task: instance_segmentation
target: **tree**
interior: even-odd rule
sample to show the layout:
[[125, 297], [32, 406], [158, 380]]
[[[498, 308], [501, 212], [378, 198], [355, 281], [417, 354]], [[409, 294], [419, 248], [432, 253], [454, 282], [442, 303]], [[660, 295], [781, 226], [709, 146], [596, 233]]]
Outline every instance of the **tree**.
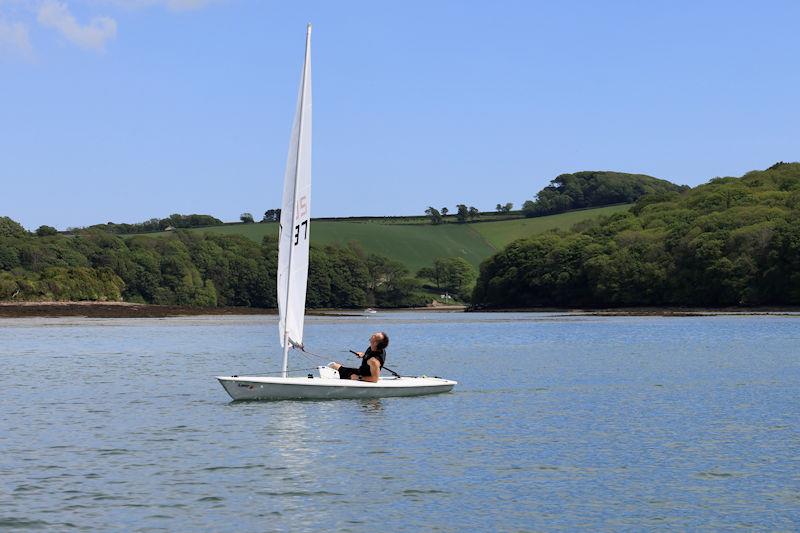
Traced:
[[[99, 229], [117, 234], [130, 234], [163, 231], [168, 228], [174, 229], [207, 226], [212, 226], [223, 225], [222, 221], [210, 215], [196, 214], [184, 215], [175, 213], [164, 219], [153, 218], [144, 222], [134, 223], [119, 223], [109, 222], [102, 224], [90, 226], [89, 229]], [[75, 232], [74, 228], [68, 228], [68, 232]]]
[[[38, 238], [17, 224], [0, 218], [0, 229], [9, 230], [0, 236], [0, 300], [109, 300], [194, 306], [244, 306], [274, 308], [276, 304], [277, 237], [266, 235], [259, 244], [241, 235], [226, 235], [190, 232], [179, 229], [164, 237], [134, 236], [123, 238], [116, 234], [116, 228], [103, 224], [96, 228], [78, 229], [68, 236], [57, 233], [46, 238]], [[307, 307], [362, 308], [367, 305], [398, 306], [425, 305], [426, 297], [418, 292], [418, 282], [410, 277], [404, 264], [373, 254], [367, 255], [356, 246], [319, 248], [312, 245]], [[184, 224], [192, 216], [174, 215], [168, 220]]]
[[553, 179], [550, 184], [537, 193], [535, 201], [528, 200], [522, 205], [526, 217], [549, 215], [573, 209], [633, 202], [646, 194], [661, 193], [680, 193], [688, 190], [688, 186], [681, 186], [649, 176], [606, 171], [583, 171], [572, 174], [562, 174]]
[[432, 267], [424, 267], [417, 272], [417, 278], [427, 279], [435, 283], [436, 288], [461, 297], [466, 296], [472, 283], [475, 281], [476, 275], [474, 268], [464, 259], [460, 257], [453, 257], [449, 258], [439, 258], [435, 259]]
[[0, 271], [9, 271], [16, 267], [20, 266], [19, 250], [15, 247], [7, 243], [0, 241]]
[[36, 229], [36, 235], [41, 237], [55, 235], [59, 233], [54, 227], [43, 225]]
[[473, 220], [480, 214], [479, 210], [473, 206], [470, 206], [468, 210], [468, 214], [470, 219]]
[[441, 213], [443, 217], [447, 215], [449, 213], [449, 209], [446, 207], [442, 207], [441, 212]]
[[280, 220], [281, 209], [280, 208], [276, 209], [270, 209], [265, 212], [261, 222], [275, 222]]
[[380, 288], [375, 294], [375, 304], [381, 307], [420, 307], [425, 305], [429, 302], [429, 298], [416, 292], [418, 285], [417, 281], [409, 277], [405, 277], [398, 280], [392, 287]]
[[247, 212], [240, 214], [240, 221], [243, 223], [254, 223], [254, 219], [252, 214]]
[[0, 237], [20, 237], [24, 236], [28, 233], [20, 224], [8, 217], [2, 216], [0, 219]]
[[437, 269], [435, 263], [433, 267], [424, 267], [418, 270], [416, 277], [420, 279], [427, 279], [434, 282], [437, 289], [441, 289], [441, 272]]
[[465, 223], [469, 216], [469, 211], [468, 207], [464, 204], [457, 204], [457, 212], [456, 216], [459, 223]]
[[474, 268], [464, 258], [458, 257], [454, 257], [442, 260], [443, 265], [441, 266], [445, 279], [445, 287], [449, 292], [457, 295], [462, 298], [466, 296], [472, 284], [476, 278], [476, 274]]
[[412, 278], [408, 277], [409, 272], [403, 264], [385, 257], [370, 253], [366, 260], [370, 281], [370, 288], [374, 305], [382, 307], [404, 307], [424, 305], [428, 302], [424, 296], [417, 294], [418, 282]]
[[436, 208], [432, 207], [428, 207], [424, 213], [429, 216], [433, 225], [437, 225], [442, 223], [442, 217], [440, 212]]
[[[677, 305], [704, 306], [753, 305], [800, 303], [800, 171], [800, 163], [792, 163], [749, 173], [740, 178], [723, 177], [689, 190], [651, 192], [640, 198], [631, 210], [576, 225], [571, 230], [542, 234], [515, 242], [483, 263], [473, 296], [473, 304], [499, 307]], [[591, 188], [572, 187], [586, 175], [563, 180], [563, 188], [578, 198], [597, 197], [599, 193]], [[545, 199], [555, 205], [566, 196], [555, 190], [540, 193], [539, 204]]]
[[370, 254], [366, 259], [366, 264], [369, 275], [369, 283], [368, 288], [374, 292], [382, 287], [392, 289], [399, 280], [406, 277], [409, 273], [407, 268], [400, 262], [375, 254]]

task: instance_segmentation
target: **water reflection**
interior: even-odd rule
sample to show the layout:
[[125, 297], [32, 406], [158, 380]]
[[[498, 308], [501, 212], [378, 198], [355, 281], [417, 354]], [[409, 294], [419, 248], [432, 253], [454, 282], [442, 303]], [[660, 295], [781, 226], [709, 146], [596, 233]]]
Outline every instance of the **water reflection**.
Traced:
[[310, 473], [310, 469], [314, 459], [313, 451], [309, 447], [306, 438], [309, 432], [309, 426], [313, 425], [313, 421], [308, 421], [308, 411], [303, 402], [289, 401], [275, 402], [274, 408], [269, 409], [271, 419], [266, 426], [265, 440], [273, 445], [281, 458], [281, 464], [290, 465], [295, 475], [302, 476]]
[[382, 412], [384, 408], [382, 402], [380, 398], [371, 398], [369, 399], [364, 399], [359, 401], [359, 404], [363, 412], [367, 414], [374, 414]]

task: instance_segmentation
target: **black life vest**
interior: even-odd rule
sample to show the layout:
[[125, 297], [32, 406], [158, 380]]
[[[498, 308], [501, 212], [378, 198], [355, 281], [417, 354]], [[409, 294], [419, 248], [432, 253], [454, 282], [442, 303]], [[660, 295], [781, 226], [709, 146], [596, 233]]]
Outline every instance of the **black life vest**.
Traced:
[[367, 377], [372, 375], [371, 368], [368, 363], [369, 359], [376, 358], [379, 362], [382, 369], [385, 361], [386, 354], [385, 349], [377, 352], [372, 352], [371, 348], [367, 348], [367, 349], [364, 353], [362, 363], [358, 370], [358, 375]]

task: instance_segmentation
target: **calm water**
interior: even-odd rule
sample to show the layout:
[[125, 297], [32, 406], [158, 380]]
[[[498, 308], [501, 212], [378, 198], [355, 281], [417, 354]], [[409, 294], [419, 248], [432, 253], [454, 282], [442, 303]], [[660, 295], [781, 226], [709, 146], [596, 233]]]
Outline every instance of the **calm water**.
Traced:
[[[384, 328], [392, 338], [387, 365], [404, 373], [447, 376], [461, 382], [453, 393], [427, 397], [372, 400], [232, 403], [213, 375], [274, 371], [280, 360], [274, 317], [216, 317], [156, 319], [0, 319], [0, 527], [69, 530], [187, 531], [349, 530], [353, 531], [621, 529], [799, 529], [800, 517], [800, 317], [607, 318], [537, 314], [468, 314], [380, 313], [369, 317], [309, 318], [306, 336], [308, 348], [354, 364], [343, 349], [364, 349], [369, 333]], [[316, 361], [293, 357], [294, 368], [312, 367]]]

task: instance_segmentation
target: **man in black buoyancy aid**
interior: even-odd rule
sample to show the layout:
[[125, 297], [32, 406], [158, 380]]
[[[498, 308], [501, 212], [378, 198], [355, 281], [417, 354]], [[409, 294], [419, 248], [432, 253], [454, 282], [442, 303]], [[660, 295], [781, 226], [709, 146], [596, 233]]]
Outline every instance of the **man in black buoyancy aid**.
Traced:
[[372, 382], [377, 382], [379, 377], [380, 371], [385, 362], [386, 352], [385, 350], [390, 340], [385, 332], [379, 332], [374, 334], [369, 339], [370, 345], [365, 352], [354, 352], [358, 357], [363, 358], [361, 366], [357, 369], [342, 366], [340, 363], [331, 363], [330, 366], [339, 372], [340, 379], [347, 379]]

